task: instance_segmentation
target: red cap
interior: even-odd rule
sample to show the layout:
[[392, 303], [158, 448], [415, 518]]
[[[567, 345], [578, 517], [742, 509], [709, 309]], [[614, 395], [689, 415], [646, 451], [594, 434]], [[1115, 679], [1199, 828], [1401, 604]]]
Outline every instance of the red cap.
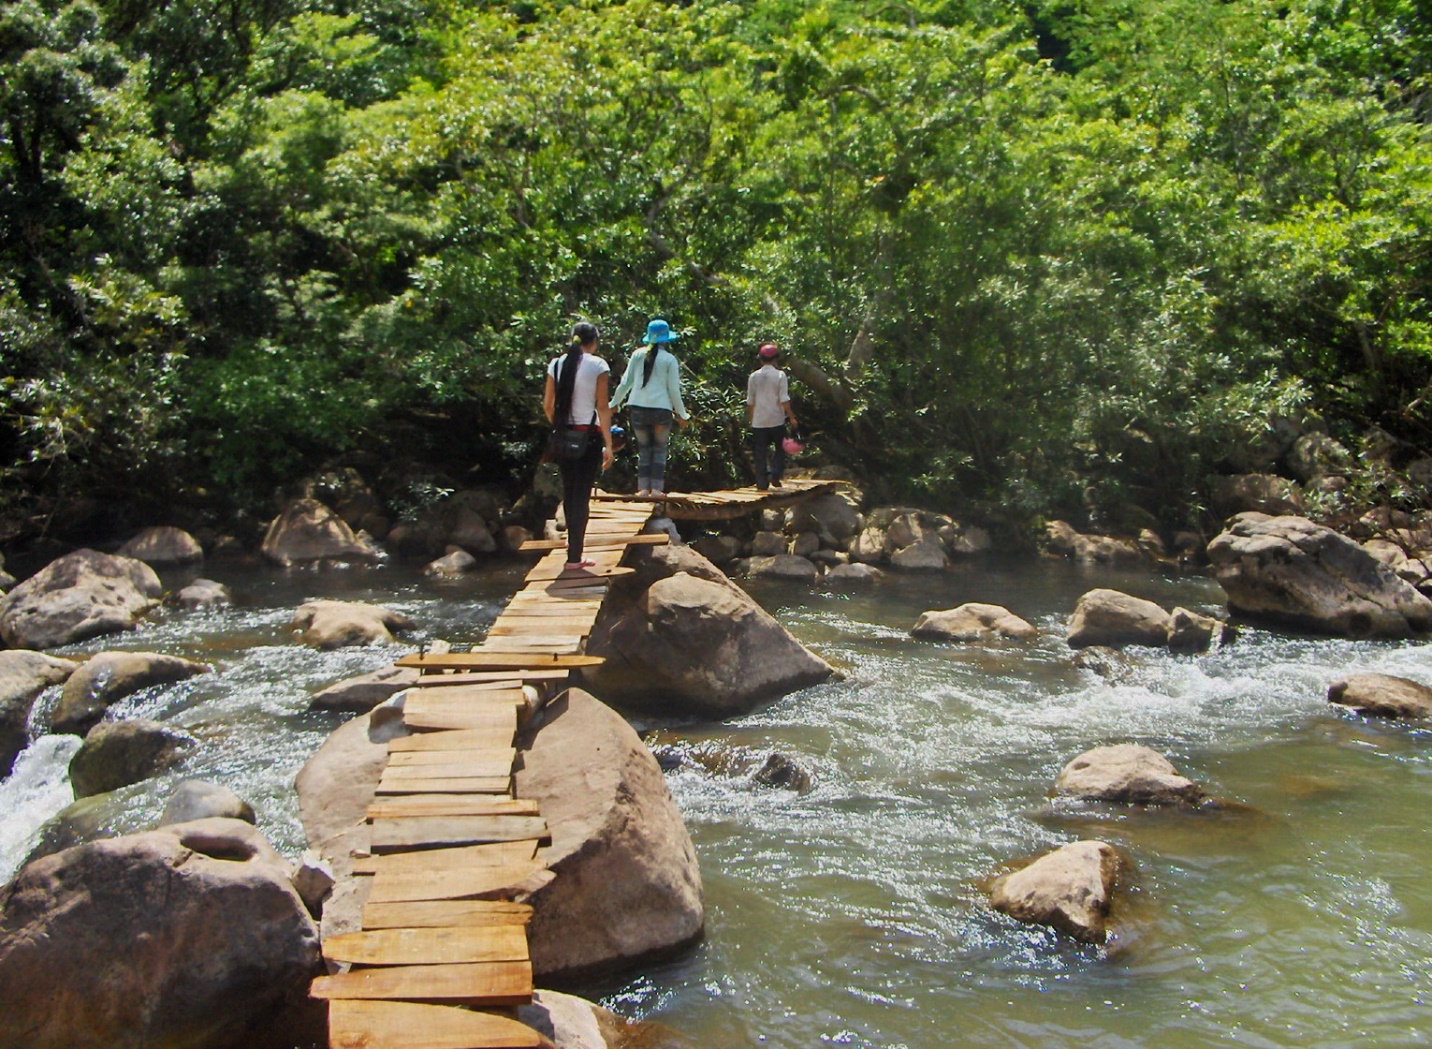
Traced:
[[775, 343], [766, 343], [761, 345], [758, 351], [758, 355], [762, 358], [767, 359], [771, 359], [777, 357], [779, 350]]

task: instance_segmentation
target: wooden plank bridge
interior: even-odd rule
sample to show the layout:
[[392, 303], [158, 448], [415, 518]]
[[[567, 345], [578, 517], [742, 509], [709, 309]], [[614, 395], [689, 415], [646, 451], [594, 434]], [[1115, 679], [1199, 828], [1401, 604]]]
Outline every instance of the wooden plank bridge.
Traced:
[[654, 511], [676, 519], [722, 519], [788, 503], [834, 488], [838, 482], [790, 480], [781, 489], [672, 494], [657, 500], [598, 493], [588, 527], [585, 556], [596, 565], [580, 572], [565, 572], [565, 542], [539, 539], [523, 544], [524, 551], [545, 552], [478, 646], [470, 652], [406, 656], [397, 665], [421, 669], [420, 680], [404, 697], [403, 718], [411, 734], [388, 743], [388, 762], [367, 815], [372, 851], [355, 859], [355, 873], [371, 880], [360, 931], [325, 939], [322, 954], [338, 972], [313, 980], [311, 995], [329, 1002], [329, 1041], [332, 1049], [534, 1049], [550, 1043], [516, 1019], [516, 1007], [532, 1001], [533, 983], [526, 928], [533, 909], [522, 900], [554, 878], [541, 862], [540, 847], [551, 840], [537, 802], [515, 796], [513, 771], [517, 731], [576, 670], [602, 661], [583, 653], [611, 579], [636, 571], [620, 564], [631, 546], [667, 543], [668, 536], [643, 532]]

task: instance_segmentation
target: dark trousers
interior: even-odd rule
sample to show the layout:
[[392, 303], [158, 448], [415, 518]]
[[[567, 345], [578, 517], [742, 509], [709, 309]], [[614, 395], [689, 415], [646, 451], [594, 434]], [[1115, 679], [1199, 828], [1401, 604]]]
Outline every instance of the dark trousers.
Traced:
[[779, 483], [782, 479], [785, 462], [785, 450], [782, 442], [785, 436], [785, 425], [772, 427], [757, 427], [752, 429], [752, 445], [757, 488], [766, 489], [772, 481]]
[[581, 458], [572, 462], [564, 461], [559, 464], [563, 486], [563, 504], [567, 530], [568, 552], [567, 563], [575, 563], [582, 560], [585, 536], [589, 515], [592, 490], [601, 468], [603, 444], [600, 435], [594, 432], [586, 454]]

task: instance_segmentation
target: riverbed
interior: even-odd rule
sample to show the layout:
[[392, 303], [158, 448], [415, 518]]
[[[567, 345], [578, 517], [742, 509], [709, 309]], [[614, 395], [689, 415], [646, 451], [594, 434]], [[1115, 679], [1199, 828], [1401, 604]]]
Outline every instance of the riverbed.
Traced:
[[[680, 766], [666, 775], [699, 852], [708, 908], [706, 941], [683, 958], [616, 982], [578, 989], [627, 1016], [662, 1020], [707, 1049], [744, 1046], [804, 1047], [1422, 1045], [1432, 1038], [1427, 1003], [1432, 987], [1432, 837], [1422, 827], [1432, 798], [1432, 731], [1373, 722], [1329, 710], [1326, 686], [1349, 670], [1378, 670], [1432, 683], [1432, 650], [1419, 643], [1331, 641], [1247, 629], [1222, 651], [1196, 657], [1132, 648], [1119, 680], [1072, 668], [1062, 626], [1079, 595], [1096, 585], [1219, 614], [1223, 592], [1203, 577], [1083, 569], [1061, 561], [967, 562], [945, 574], [898, 577], [856, 591], [754, 583], [751, 592], [804, 642], [842, 669], [843, 680], [798, 692], [751, 716], [712, 726], [639, 722]], [[148, 827], [179, 779], [195, 776], [224, 782], [258, 809], [260, 828], [289, 856], [303, 851], [292, 777], [343, 716], [306, 712], [308, 695], [327, 684], [380, 666], [429, 638], [476, 642], [522, 577], [517, 563], [451, 584], [426, 581], [411, 567], [289, 571], [215, 563], [203, 571], [235, 589], [238, 607], [215, 613], [162, 612], [132, 633], [57, 651], [59, 655], [126, 647], [210, 661], [217, 672], [131, 697], [114, 714], [153, 717], [186, 728], [202, 745], [179, 769], [115, 793], [96, 818], [111, 833]], [[983, 880], [1014, 862], [1083, 836], [1119, 844], [1136, 864], [1135, 887], [1120, 915], [1120, 937], [1108, 948], [1083, 947], [995, 914], [984, 904]], [[1227, 805], [1209, 814], [1054, 806], [1047, 793], [1061, 766], [1086, 748], [1124, 740], [1150, 744]], [[34, 741], [0, 789], [0, 877], [8, 877], [37, 841], [41, 824], [71, 800], [63, 769], [78, 740], [42, 734], [54, 689], [37, 704]], [[315, 596], [372, 601], [412, 615], [420, 633], [396, 645], [319, 654], [297, 644], [287, 625], [296, 605]], [[1039, 642], [971, 646], [912, 641], [907, 632], [920, 612], [968, 601], [1002, 603], [1042, 629]], [[756, 786], [751, 774], [776, 750], [812, 772], [807, 794]]]

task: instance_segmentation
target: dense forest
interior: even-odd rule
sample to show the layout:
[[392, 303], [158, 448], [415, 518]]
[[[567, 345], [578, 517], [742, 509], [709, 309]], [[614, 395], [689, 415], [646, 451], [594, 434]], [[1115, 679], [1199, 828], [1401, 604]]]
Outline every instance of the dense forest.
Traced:
[[[618, 367], [652, 315], [677, 326], [695, 424], [681, 434], [672, 461], [690, 483], [723, 483], [743, 474], [740, 400], [756, 344], [773, 338], [788, 352], [800, 414], [824, 460], [847, 465], [882, 495], [952, 509], [1107, 516], [1137, 504], [1173, 526], [1198, 519], [1212, 475], [1232, 472], [1278, 419], [1316, 420], [1353, 452], [1376, 440], [1390, 465], [1417, 457], [1432, 433], [1432, 11], [1420, 0], [916, 0], [481, 3], [456, 0], [6, 0], [0, 19], [0, 519], [0, 541], [83, 526], [105, 505], [141, 514], [184, 504], [223, 514], [266, 506], [277, 488], [334, 463], [360, 463], [396, 502], [460, 480], [522, 484], [537, 458], [541, 370], [577, 317], [595, 320]], [[1417, 501], [1394, 472], [1366, 469], [1341, 499]]]

